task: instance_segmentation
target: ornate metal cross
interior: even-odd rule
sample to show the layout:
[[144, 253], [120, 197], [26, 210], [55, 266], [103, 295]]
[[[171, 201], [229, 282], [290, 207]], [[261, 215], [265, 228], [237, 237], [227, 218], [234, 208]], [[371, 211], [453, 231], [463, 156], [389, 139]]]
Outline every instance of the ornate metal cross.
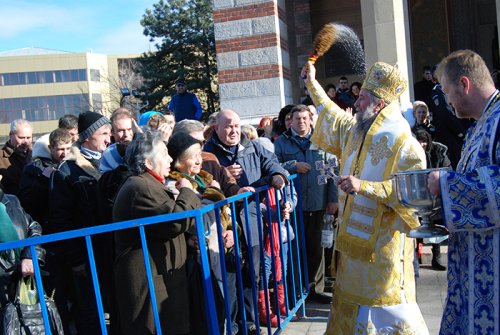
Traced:
[[320, 171], [320, 173], [317, 178], [318, 178], [318, 184], [321, 185], [326, 184], [328, 179], [332, 179], [335, 184], [337, 183], [339, 176], [335, 173], [335, 169], [339, 166], [337, 157], [335, 155], [334, 157], [326, 162], [322, 160], [320, 161], [316, 161], [315, 164], [316, 170]]

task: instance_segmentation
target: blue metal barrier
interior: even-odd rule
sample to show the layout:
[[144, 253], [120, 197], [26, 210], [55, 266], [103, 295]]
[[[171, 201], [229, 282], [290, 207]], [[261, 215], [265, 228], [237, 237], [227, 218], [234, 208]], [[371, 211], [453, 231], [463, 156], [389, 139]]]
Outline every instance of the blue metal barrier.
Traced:
[[[155, 325], [157, 334], [162, 334], [149, 258], [149, 254], [145, 230], [146, 226], [162, 222], [180, 220], [188, 218], [195, 218], [198, 241], [204, 241], [208, 233], [205, 229], [204, 215], [213, 211], [215, 214], [217, 239], [219, 246], [220, 265], [222, 278], [222, 291], [224, 298], [226, 333], [231, 335], [231, 316], [224, 250], [223, 230], [220, 212], [225, 205], [230, 205], [236, 263], [236, 278], [237, 298], [240, 314], [239, 321], [243, 334], [247, 335], [247, 325], [248, 317], [245, 310], [244, 285], [241, 263], [242, 253], [240, 241], [247, 246], [247, 261], [250, 265], [251, 286], [253, 309], [257, 331], [260, 329], [257, 293], [259, 289], [256, 285], [259, 274], [254, 271], [254, 261], [252, 252], [251, 223], [249, 208], [249, 200], [256, 204], [256, 215], [259, 239], [261, 268], [264, 265], [264, 244], [265, 232], [269, 236], [271, 247], [271, 262], [272, 278], [277, 278], [276, 257], [272, 243], [278, 238], [280, 245], [279, 251], [281, 258], [282, 279], [285, 297], [286, 315], [280, 315], [278, 297], [278, 281], [274, 281], [274, 298], [278, 319], [278, 328], [273, 331], [270, 325], [270, 316], [267, 314], [267, 326], [268, 334], [279, 334], [302, 307], [302, 316], [305, 317], [305, 302], [309, 289], [301, 201], [300, 186], [293, 187], [298, 175], [289, 177], [291, 189], [298, 193], [291, 192], [291, 200], [284, 191], [282, 201], [296, 203], [289, 219], [285, 220], [288, 247], [286, 261], [283, 246], [283, 236], [280, 227], [277, 237], [273, 235], [271, 210], [268, 197], [264, 201], [267, 212], [267, 220], [269, 231], [265, 231], [260, 207], [261, 201], [261, 193], [269, 190], [268, 186], [259, 187], [254, 194], [248, 192], [214, 203], [206, 205], [196, 210], [173, 213], [109, 224], [15, 241], [0, 243], [0, 250], [30, 247], [33, 261], [37, 290], [43, 292], [39, 263], [36, 257], [35, 246], [53, 242], [77, 238], [85, 238], [92, 279], [102, 334], [107, 334], [98, 278], [98, 271], [96, 267], [92, 245], [92, 236], [131, 228], [139, 229]], [[206, 243], [198, 243], [204, 296], [203, 300], [209, 334], [221, 334], [224, 329], [219, 329], [213, 290], [211, 271]], [[39, 294], [46, 334], [51, 334], [48, 315], [43, 294]], [[263, 281], [266, 311], [270, 311], [269, 290], [267, 280]], [[278, 203], [277, 222], [280, 226], [282, 219], [279, 207], [279, 190], [273, 190]], [[246, 240], [241, 241], [238, 234], [238, 226]], [[243, 220], [238, 220], [239, 211], [243, 211]], [[295, 240], [290, 240], [292, 229], [295, 233]], [[289, 288], [287, 277], [291, 284]]]

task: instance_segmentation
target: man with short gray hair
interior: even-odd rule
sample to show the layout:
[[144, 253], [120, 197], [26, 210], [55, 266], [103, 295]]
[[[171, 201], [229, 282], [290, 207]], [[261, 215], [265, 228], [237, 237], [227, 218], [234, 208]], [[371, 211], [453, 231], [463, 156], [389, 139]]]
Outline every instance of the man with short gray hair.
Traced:
[[32, 135], [33, 130], [30, 122], [24, 119], [16, 119], [10, 125], [9, 141], [7, 141], [2, 149], [0, 156], [0, 173], [3, 177], [1, 184], [5, 192], [5, 193], [18, 195], [19, 182], [25, 165], [31, 161]]
[[[205, 126], [200, 121], [194, 120], [186, 119], [175, 123], [173, 130], [173, 134], [179, 132], [188, 134], [194, 132], [199, 132], [203, 133]], [[203, 140], [201, 141], [204, 142], [204, 139], [193, 136], [199, 140]]]

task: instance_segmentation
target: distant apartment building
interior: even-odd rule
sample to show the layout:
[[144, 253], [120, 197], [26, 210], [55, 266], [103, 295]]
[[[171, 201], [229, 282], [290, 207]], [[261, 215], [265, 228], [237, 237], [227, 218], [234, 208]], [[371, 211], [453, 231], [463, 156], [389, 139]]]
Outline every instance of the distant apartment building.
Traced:
[[75, 53], [37, 48], [25, 48], [9, 51], [0, 52], [0, 138], [8, 137], [10, 121], [23, 117], [33, 123], [35, 135], [49, 132], [57, 126], [57, 120], [64, 114], [78, 114], [83, 111], [91, 110], [99, 112], [109, 116], [110, 112], [119, 106], [121, 97], [120, 88], [125, 86], [119, 76], [119, 68], [121, 61], [137, 57], [137, 55], [107, 55], [92, 53]]

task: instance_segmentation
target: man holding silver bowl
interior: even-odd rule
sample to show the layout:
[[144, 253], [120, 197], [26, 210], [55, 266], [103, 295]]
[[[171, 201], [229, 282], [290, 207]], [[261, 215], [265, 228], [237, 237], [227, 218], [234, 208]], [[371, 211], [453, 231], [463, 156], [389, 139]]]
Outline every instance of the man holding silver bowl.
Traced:
[[433, 172], [428, 176], [428, 187], [432, 194], [441, 195], [444, 220], [450, 234], [448, 246], [448, 294], [440, 331], [440, 335], [481, 334], [500, 334], [500, 167], [500, 126], [500, 93], [496, 88], [486, 65], [482, 58], [471, 50], [460, 50], [452, 53], [441, 61], [436, 73], [443, 90], [459, 118], [472, 118], [477, 121], [468, 132], [456, 170]]
[[332, 307], [326, 334], [330, 335], [379, 333], [406, 332], [414, 334], [429, 334], [416, 300], [413, 261], [413, 240], [406, 235], [410, 230], [419, 226], [419, 221], [413, 210], [404, 206], [397, 200], [390, 175], [403, 171], [424, 169], [426, 160], [424, 151], [416, 139], [412, 137], [411, 130], [400, 112], [398, 98], [407, 86], [407, 81], [395, 66], [380, 62], [375, 63], [369, 70], [355, 105], [357, 112], [354, 116], [342, 110], [330, 100], [315, 77], [316, 71], [312, 62], [308, 62], [303, 71], [302, 76], [316, 106], [322, 107], [311, 141], [326, 151], [341, 157], [341, 176], [339, 180], [339, 231], [335, 247], [339, 254]]

